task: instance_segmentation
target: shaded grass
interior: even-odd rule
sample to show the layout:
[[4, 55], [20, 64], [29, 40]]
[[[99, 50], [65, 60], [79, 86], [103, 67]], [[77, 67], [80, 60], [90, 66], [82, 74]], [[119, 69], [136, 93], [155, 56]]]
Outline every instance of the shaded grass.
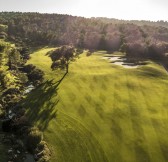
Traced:
[[3, 142], [1, 142], [4, 135], [5, 134], [0, 134], [0, 141], [1, 139], [0, 144], [0, 161], [2, 162], [6, 162], [8, 158], [7, 157], [7, 152], [8, 146], [3, 144], [1, 143]]
[[4, 146], [0, 144], [0, 161], [5, 162], [7, 161], [7, 154], [6, 151], [7, 153], [7, 148]]
[[[59, 101], [57, 98], [57, 84], [51, 84], [52, 81], [47, 81], [38, 87], [34, 93], [28, 95], [26, 99], [26, 103], [24, 103], [24, 105], [27, 109], [28, 118], [29, 118], [32, 123], [36, 123], [39, 127], [43, 131], [48, 127], [49, 121], [55, 118], [56, 118], [56, 113], [57, 111], [55, 107], [58, 103]], [[51, 100], [51, 99], [54, 94], [55, 96], [55, 100]], [[46, 117], [47, 115], [47, 119]]]
[[[94, 53], [91, 57], [86, 57], [84, 53], [80, 58], [70, 64], [69, 72], [58, 86], [57, 81], [64, 75], [58, 71], [52, 71], [50, 68], [51, 62], [45, 54], [49, 49], [43, 49], [32, 54], [29, 63], [33, 63], [44, 71], [46, 75], [45, 77], [46, 81], [43, 85], [33, 92], [28, 97], [25, 102], [31, 120], [36, 124], [44, 131], [44, 135], [53, 153], [51, 162], [68, 162], [110, 162], [114, 161], [119, 162], [167, 162], [167, 147], [168, 141], [167, 137], [168, 131], [168, 111], [167, 107], [168, 103], [166, 96], [168, 89], [168, 76], [163, 67], [152, 62], [136, 69], [125, 69], [119, 66], [111, 64], [106, 60], [100, 58], [104, 55], [100, 53]], [[53, 84], [49, 84], [51, 80]]]

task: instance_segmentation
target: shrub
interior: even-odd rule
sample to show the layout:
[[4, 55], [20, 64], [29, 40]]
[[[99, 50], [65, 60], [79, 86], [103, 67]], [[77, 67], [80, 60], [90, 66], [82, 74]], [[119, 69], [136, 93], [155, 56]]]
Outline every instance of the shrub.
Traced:
[[[37, 67], [31, 64], [25, 66], [24, 67], [22, 70], [24, 72], [26, 72], [28, 77], [29, 81], [34, 82], [32, 83], [36, 86], [40, 84], [43, 80], [44, 72], [41, 70], [37, 68], [35, 68]], [[23, 81], [26, 81], [27, 78], [25, 76], [21, 78]]]
[[7, 32], [8, 26], [6, 25], [0, 24], [0, 32]]
[[43, 80], [44, 72], [39, 69], [34, 69], [33, 71], [28, 74], [28, 77], [30, 81], [34, 82], [38, 81], [42, 81]]
[[31, 128], [27, 136], [27, 141], [26, 139], [27, 144], [27, 148], [30, 152], [34, 152], [34, 151], [37, 146], [41, 141], [43, 139], [43, 135], [42, 132], [40, 132], [38, 128], [32, 127], [34, 128]]
[[3, 52], [4, 48], [5, 50], [6, 45], [5, 44], [0, 42], [0, 52]]
[[23, 71], [27, 73], [29, 73], [35, 69], [37, 67], [33, 66], [35, 65], [29, 64], [25, 66], [24, 65]]
[[28, 82], [28, 78], [26, 74], [24, 73], [18, 73], [17, 76], [19, 78], [20, 82], [24, 84]]
[[87, 50], [86, 56], [91, 56], [94, 51], [95, 50], [89, 50], [88, 52]]
[[41, 141], [38, 145], [36, 150], [37, 152], [36, 156], [37, 155], [38, 162], [45, 162], [49, 161], [49, 160], [51, 156], [51, 152], [48, 147], [46, 142], [45, 141]]
[[6, 90], [3, 94], [3, 96], [6, 95], [17, 95], [21, 93], [19, 89], [17, 88], [10, 88]]
[[38, 69], [36, 69], [32, 71], [29, 76], [32, 80], [41, 80], [43, 76], [43, 72], [40, 70]]
[[83, 53], [83, 49], [79, 48], [77, 48], [76, 51], [76, 55], [82, 54]]
[[12, 127], [11, 128], [12, 120], [10, 119], [6, 120], [5, 119], [2, 123], [2, 130], [5, 132], [10, 132]]
[[2, 105], [0, 103], [0, 118], [4, 117], [5, 116], [5, 112], [6, 111], [2, 110]]
[[7, 35], [5, 32], [0, 32], [0, 39], [6, 39]]

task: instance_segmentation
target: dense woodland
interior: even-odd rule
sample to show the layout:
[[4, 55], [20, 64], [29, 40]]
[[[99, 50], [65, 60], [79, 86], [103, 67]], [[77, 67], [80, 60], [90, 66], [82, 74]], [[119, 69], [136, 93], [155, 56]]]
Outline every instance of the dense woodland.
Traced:
[[[18, 46], [23, 45], [35, 46], [44, 45], [73, 45], [76, 47], [90, 49], [96, 49], [112, 51], [120, 50], [125, 52], [130, 55], [139, 55], [150, 56], [152, 51], [153, 55], [165, 55], [168, 51], [168, 22], [160, 21], [156, 22], [144, 21], [126, 21], [113, 19], [101, 18], [93, 18], [89, 19], [81, 17], [76, 17], [67, 15], [51, 14], [26, 13], [0, 12], [0, 23], [7, 26], [6, 31], [9, 37], [8, 40], [15, 42]], [[3, 31], [1, 31], [0, 37], [5, 37], [6, 33]]]
[[[148, 58], [152, 59], [161, 63], [166, 67], [168, 67], [168, 22], [160, 21], [156, 22], [144, 21], [127, 21], [114, 19], [100, 18], [91, 18], [89, 19], [81, 17], [76, 17], [68, 15], [50, 14], [29, 13], [9, 12], [1, 12], [0, 15], [0, 82], [0, 94], [1, 98], [0, 103], [0, 118], [4, 118], [8, 117], [9, 119], [5, 124], [9, 127], [3, 126], [6, 132], [14, 131], [21, 134], [23, 133], [21, 129], [24, 125], [29, 126], [29, 124], [25, 116], [24, 117], [25, 112], [20, 110], [18, 103], [22, 101], [25, 87], [30, 83], [34, 85], [35, 87], [40, 85], [43, 80], [43, 72], [35, 67], [34, 65], [26, 65], [30, 53], [33, 48], [43, 46], [63, 46], [53, 51], [48, 54], [53, 62], [51, 66], [52, 70], [57, 67], [66, 68], [66, 72], [68, 73], [68, 69], [69, 61], [80, 54], [83, 49], [89, 49], [90, 51], [99, 50], [106, 50], [110, 52], [117, 51], [125, 52], [127, 57], [135, 59]], [[32, 148], [28, 144], [28, 149], [30, 152], [34, 152], [41, 139], [41, 135], [37, 129], [31, 128], [31, 125], [28, 132], [27, 143], [35, 143]], [[15, 115], [14, 119], [9, 118], [9, 111], [11, 108]], [[37, 141], [33, 141], [37, 137]]]

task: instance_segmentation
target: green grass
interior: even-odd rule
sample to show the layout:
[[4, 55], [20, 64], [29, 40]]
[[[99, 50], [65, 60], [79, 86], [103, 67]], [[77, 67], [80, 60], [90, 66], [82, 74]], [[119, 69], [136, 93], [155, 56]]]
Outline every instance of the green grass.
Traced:
[[111, 64], [106, 60], [101, 59], [102, 54], [96, 53], [89, 57], [83, 54], [75, 62], [71, 62], [68, 73], [60, 84], [56, 82], [63, 74], [58, 71], [54, 71], [50, 70], [51, 60], [44, 54], [51, 49], [42, 49], [32, 54], [28, 63], [34, 64], [45, 72], [45, 82], [36, 90], [29, 95], [25, 101], [25, 106], [28, 110], [28, 114], [31, 121], [35, 124], [39, 126], [44, 133], [44, 137], [52, 151], [52, 157], [51, 162], [140, 162], [168, 162], [168, 111], [167, 107], [168, 103], [167, 97], [168, 85], [168, 76], [164, 68], [157, 64], [150, 61], [149, 64], [136, 69], [126, 69], [116, 65]]

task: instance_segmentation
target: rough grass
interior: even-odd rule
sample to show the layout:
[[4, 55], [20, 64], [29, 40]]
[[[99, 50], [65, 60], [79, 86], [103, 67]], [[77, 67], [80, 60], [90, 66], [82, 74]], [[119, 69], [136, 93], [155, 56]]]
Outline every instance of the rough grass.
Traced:
[[168, 140], [167, 136], [168, 132], [168, 101], [166, 96], [168, 89], [168, 76], [165, 70], [159, 65], [149, 61], [149, 64], [136, 69], [126, 69], [116, 65], [111, 64], [106, 60], [101, 59], [102, 55], [98, 52], [89, 57], [83, 54], [76, 61], [71, 63], [69, 68], [69, 72], [58, 86], [58, 81], [61, 76], [60, 71], [54, 71], [50, 70], [51, 60], [44, 54], [51, 49], [42, 49], [32, 54], [29, 62], [34, 64], [40, 68], [46, 73], [45, 82], [36, 90], [29, 95], [25, 101], [25, 107], [27, 107], [30, 120], [40, 127], [44, 134], [45, 141], [47, 141], [52, 152], [52, 157], [51, 162], [140, 162], [168, 162]]

